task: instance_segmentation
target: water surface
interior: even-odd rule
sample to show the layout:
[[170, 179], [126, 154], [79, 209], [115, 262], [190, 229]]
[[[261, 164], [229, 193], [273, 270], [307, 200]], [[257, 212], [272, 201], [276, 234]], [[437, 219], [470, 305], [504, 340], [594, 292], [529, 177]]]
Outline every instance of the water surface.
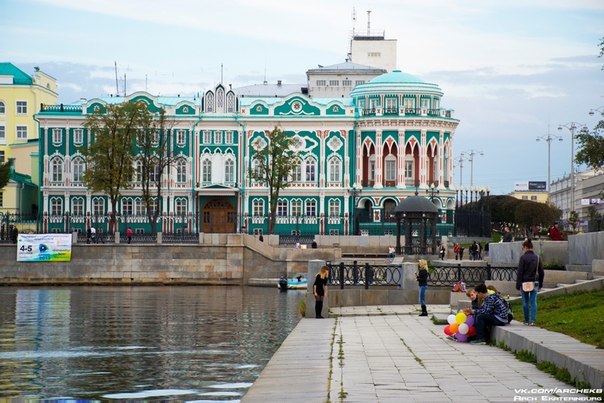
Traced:
[[0, 288], [0, 396], [39, 399], [74, 398], [85, 399], [122, 399], [239, 400], [298, 321], [297, 304], [303, 297], [303, 291], [279, 293], [276, 288], [185, 286], [115, 287]]

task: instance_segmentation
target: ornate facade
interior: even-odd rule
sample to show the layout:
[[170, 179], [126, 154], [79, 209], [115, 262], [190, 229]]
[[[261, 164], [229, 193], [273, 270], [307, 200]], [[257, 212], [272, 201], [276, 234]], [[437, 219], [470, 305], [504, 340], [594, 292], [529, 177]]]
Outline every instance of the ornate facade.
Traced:
[[[219, 85], [199, 98], [157, 97], [141, 92], [125, 97], [95, 98], [80, 105], [46, 106], [37, 116], [40, 126], [41, 205], [47, 231], [85, 230], [87, 223], [106, 225], [110, 207], [105, 195], [93, 193], [84, 186], [82, 177], [87, 165], [78, 150], [90, 143], [90, 135], [83, 126], [88, 114], [101, 111], [110, 103], [144, 101], [152, 112], [164, 108], [170, 121], [170, 155], [174, 156], [172, 165], [162, 176], [162, 199], [156, 202], [162, 216], [157, 231], [170, 232], [189, 231], [262, 233], [268, 230], [268, 191], [264, 185], [249, 179], [253, 148], [267, 144], [267, 133], [277, 127], [293, 138], [300, 156], [299, 167], [293, 174], [294, 184], [280, 192], [275, 232], [281, 234], [366, 234], [395, 232], [393, 209], [401, 200], [416, 193], [431, 198], [441, 213], [440, 233], [447, 236], [452, 230], [455, 191], [452, 187], [452, 141], [459, 121], [453, 118], [450, 110], [441, 109], [442, 90], [437, 86], [396, 70], [354, 87], [350, 98], [318, 98], [299, 93], [278, 97], [245, 96]], [[135, 177], [131, 189], [123, 190], [118, 213], [122, 233], [128, 225], [139, 231], [148, 231], [140, 186]]]

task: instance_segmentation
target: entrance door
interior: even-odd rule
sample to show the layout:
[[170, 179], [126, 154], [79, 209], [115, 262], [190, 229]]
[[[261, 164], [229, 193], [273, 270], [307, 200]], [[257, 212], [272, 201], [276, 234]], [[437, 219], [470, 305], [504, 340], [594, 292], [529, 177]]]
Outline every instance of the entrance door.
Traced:
[[202, 232], [207, 233], [234, 233], [236, 221], [235, 218], [235, 211], [231, 203], [225, 199], [211, 199], [202, 207]]

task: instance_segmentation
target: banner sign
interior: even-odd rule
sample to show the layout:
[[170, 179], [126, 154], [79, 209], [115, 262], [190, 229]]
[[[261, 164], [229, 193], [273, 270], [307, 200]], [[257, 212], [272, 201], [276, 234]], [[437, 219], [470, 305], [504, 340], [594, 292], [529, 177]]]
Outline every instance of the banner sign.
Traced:
[[50, 262], [71, 261], [71, 256], [72, 234], [19, 234], [17, 242], [17, 261], [28, 262]]

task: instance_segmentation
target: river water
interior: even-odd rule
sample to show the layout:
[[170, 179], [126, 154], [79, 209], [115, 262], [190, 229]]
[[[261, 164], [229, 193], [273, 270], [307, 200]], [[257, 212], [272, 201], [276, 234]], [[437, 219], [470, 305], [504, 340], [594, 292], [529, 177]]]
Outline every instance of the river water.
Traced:
[[13, 397], [36, 399], [171, 399], [205, 401], [225, 400], [238, 401], [257, 378], [266, 364], [299, 320], [298, 302], [303, 299], [303, 291], [278, 292], [277, 288], [202, 286], [166, 286], [162, 287], [70, 287], [36, 288], [0, 287], [0, 398]]

